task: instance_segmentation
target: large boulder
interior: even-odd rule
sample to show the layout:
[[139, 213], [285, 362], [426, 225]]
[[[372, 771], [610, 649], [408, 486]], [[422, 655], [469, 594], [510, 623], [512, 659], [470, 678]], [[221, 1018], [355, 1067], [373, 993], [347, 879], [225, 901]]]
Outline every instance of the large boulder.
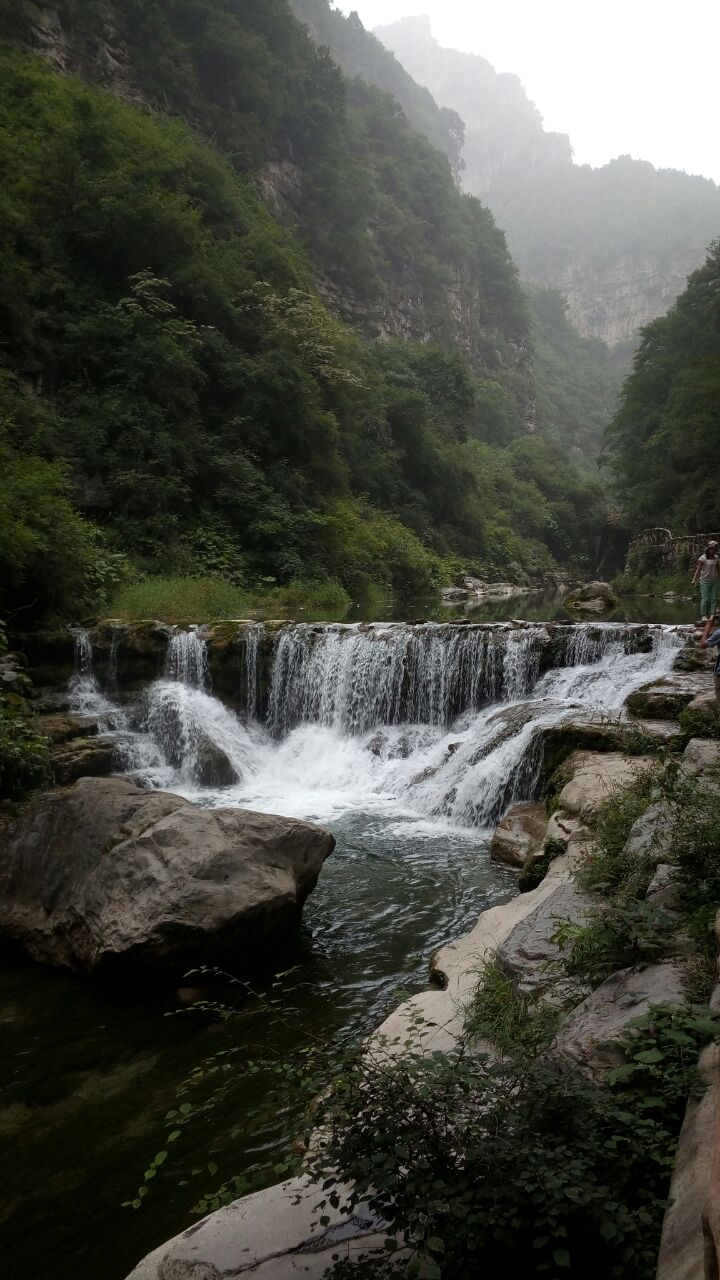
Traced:
[[553, 940], [560, 925], [566, 922], [576, 925], [585, 925], [593, 908], [593, 902], [589, 895], [579, 890], [573, 880], [565, 881], [557, 880], [552, 893], [542, 898], [534, 909], [519, 921], [497, 949], [498, 960], [520, 994], [528, 994], [540, 990], [545, 991], [549, 999], [561, 999], [566, 995], [565, 984], [559, 976], [557, 966], [562, 957], [562, 946]]
[[285, 941], [335, 844], [331, 833], [308, 823], [241, 810], [201, 810], [176, 795], [144, 791], [125, 778], [83, 778], [74, 787], [38, 796], [4, 832], [0, 849], [0, 935], [21, 944], [38, 961], [90, 972], [111, 970], [121, 965], [166, 966], [198, 961], [213, 963], [252, 957], [259, 947]]
[[548, 822], [547, 813], [544, 804], [525, 802], [512, 806], [498, 824], [491, 842], [490, 848], [491, 860], [522, 869], [529, 854], [539, 848], [545, 835]]
[[569, 814], [586, 820], [596, 814], [608, 797], [615, 789], [635, 780], [640, 771], [653, 764], [652, 757], [629, 757], [620, 753], [610, 752], [600, 754], [578, 751], [572, 754], [563, 767], [571, 777], [559, 794], [559, 807]]
[[565, 599], [564, 604], [566, 609], [584, 613], [597, 613], [610, 612], [618, 606], [619, 599], [607, 582], [595, 581], [574, 589]]
[[690, 672], [676, 671], [664, 679], [645, 685], [628, 696], [626, 703], [627, 709], [633, 716], [648, 719], [673, 720], [699, 695], [712, 690], [712, 681], [710, 676], [703, 672]]
[[714, 1044], [705, 1049], [700, 1059], [700, 1077], [705, 1087], [704, 1092], [690, 1099], [678, 1144], [659, 1251], [657, 1280], [717, 1280], [720, 1267], [720, 1049]]

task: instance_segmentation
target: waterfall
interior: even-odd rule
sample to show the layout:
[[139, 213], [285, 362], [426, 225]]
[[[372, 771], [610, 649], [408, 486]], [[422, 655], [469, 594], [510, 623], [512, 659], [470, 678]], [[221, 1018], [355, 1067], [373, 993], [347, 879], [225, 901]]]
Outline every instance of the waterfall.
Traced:
[[169, 680], [204, 690], [210, 688], [210, 682], [206, 641], [202, 637], [196, 627], [186, 632], [175, 632], [170, 638], [166, 658], [166, 675]]
[[[685, 637], [674, 628], [585, 624], [576, 626], [528, 625], [382, 624], [289, 624], [272, 637], [260, 624], [244, 628], [239, 642], [245, 713], [240, 717], [210, 692], [207, 644], [197, 629], [174, 633], [168, 643], [165, 672], [127, 712], [107, 702], [92, 673], [92, 651], [86, 633], [76, 633], [75, 696], [116, 731], [123, 767], [146, 785], [176, 791], [206, 805], [236, 805], [333, 823], [354, 813], [389, 823], [394, 838], [446, 830], [471, 833], [491, 827], [510, 803], [534, 795], [541, 763], [542, 729], [581, 714], [622, 715], [626, 696], [642, 684], [667, 674]], [[261, 679], [271, 657], [268, 689]], [[258, 717], [267, 702], [264, 724]]]
[[244, 670], [246, 690], [246, 713], [252, 719], [256, 719], [258, 714], [259, 696], [259, 657], [266, 630], [262, 624], [258, 623], [249, 628], [244, 639]]

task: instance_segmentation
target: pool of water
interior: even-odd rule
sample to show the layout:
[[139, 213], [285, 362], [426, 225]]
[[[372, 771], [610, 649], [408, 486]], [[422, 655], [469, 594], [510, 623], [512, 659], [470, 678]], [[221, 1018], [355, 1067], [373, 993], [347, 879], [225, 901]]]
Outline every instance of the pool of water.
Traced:
[[274, 1103], [245, 1130], [244, 1117], [264, 1100], [269, 1081], [238, 1079], [220, 1106], [184, 1129], [139, 1212], [120, 1206], [135, 1193], [149, 1159], [165, 1145], [164, 1114], [176, 1103], [176, 1085], [209, 1056], [238, 1047], [240, 1063], [248, 1056], [291, 1055], [306, 1034], [360, 1035], [374, 1027], [405, 992], [425, 985], [428, 959], [435, 947], [470, 928], [482, 909], [515, 893], [515, 876], [489, 862], [487, 839], [477, 833], [429, 832], [403, 840], [401, 822], [353, 812], [332, 824], [339, 844], [306, 908], [302, 931], [282, 967], [299, 966], [285, 982], [288, 1003], [295, 1011], [286, 1024], [255, 1014], [252, 1000], [230, 1021], [218, 1023], [179, 1009], [174, 993], [149, 998], [134, 987], [102, 992], [82, 979], [6, 960], [0, 973], [0, 1249], [8, 1280], [122, 1280], [143, 1254], [192, 1222], [195, 1200], [256, 1159], [259, 1151], [284, 1144], [292, 1125], [292, 1109], [278, 1116]]

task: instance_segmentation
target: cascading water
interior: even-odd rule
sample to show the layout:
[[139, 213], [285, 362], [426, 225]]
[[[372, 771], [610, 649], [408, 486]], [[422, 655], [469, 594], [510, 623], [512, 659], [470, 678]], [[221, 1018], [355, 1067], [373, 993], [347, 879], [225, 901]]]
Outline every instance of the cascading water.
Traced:
[[300, 624], [284, 627], [275, 638], [265, 724], [258, 722], [260, 648], [269, 639], [258, 625], [244, 630], [239, 668], [243, 672], [247, 713], [242, 719], [209, 692], [207, 646], [199, 631], [175, 632], [168, 644], [165, 678], [152, 684], [135, 722], [152, 748], [134, 766], [144, 785], [170, 787], [203, 804], [237, 805], [332, 822], [344, 813], [365, 814], [391, 822], [394, 832], [409, 835], [418, 828], [471, 833], [491, 826], [512, 801], [531, 796], [538, 767], [540, 730], [578, 713], [621, 716], [626, 695], [642, 683], [667, 673], [684, 636], [670, 627], [640, 628], [598, 624], [554, 628], [392, 624], [315, 626]]
[[166, 675], [168, 680], [203, 690], [210, 688], [207, 649], [207, 644], [196, 627], [187, 632], [175, 632], [169, 640], [166, 661]]

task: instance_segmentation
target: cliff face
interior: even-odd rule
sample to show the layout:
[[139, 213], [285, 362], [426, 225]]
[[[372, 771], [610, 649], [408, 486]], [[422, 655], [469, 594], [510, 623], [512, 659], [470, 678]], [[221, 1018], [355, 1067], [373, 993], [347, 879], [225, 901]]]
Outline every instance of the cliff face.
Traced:
[[567, 299], [569, 319], [583, 334], [601, 339], [612, 347], [634, 342], [640, 328], [667, 311], [685, 287], [687, 277], [694, 268], [697, 257], [690, 250], [682, 259], [674, 260], [658, 255], [636, 258], [626, 255], [605, 267], [597, 267], [582, 258], [568, 261], [564, 268], [555, 273], [554, 286]]
[[437, 101], [458, 111], [466, 123], [463, 182], [467, 190], [482, 197], [506, 232], [513, 257], [525, 278], [558, 290], [568, 299], [570, 319], [584, 336], [602, 338], [613, 346], [634, 341], [641, 326], [666, 311], [685, 286], [687, 275], [702, 263], [707, 247], [720, 228], [720, 189], [711, 181], [622, 157], [599, 169], [574, 165], [568, 136], [544, 132], [541, 116], [515, 76], [500, 74], [482, 57], [442, 48], [433, 37], [428, 19], [408, 19], [378, 30], [378, 34], [413, 76], [430, 89]]
[[[315, 264], [320, 290], [338, 313], [372, 339], [397, 337], [457, 345], [466, 353], [478, 375], [507, 369], [521, 418], [529, 412], [522, 386], [529, 360], [528, 322], [516, 275], [504, 238], [487, 211], [459, 194], [453, 178], [463, 126], [453, 111], [442, 111], [375, 38], [331, 10], [326, 0], [296, 0], [296, 9], [318, 38], [337, 24], [343, 64], [354, 75], [357, 64], [367, 68], [367, 82], [348, 81], [293, 15], [285, 0], [270, 0], [262, 7], [212, 1], [191, 12], [175, 0], [162, 0], [151, 8], [132, 0], [121, 5], [112, 0], [59, 0], [50, 7], [24, 0], [10, 22], [0, 10], [0, 37], [42, 55], [58, 71], [77, 74], [127, 100], [183, 118], [227, 151], [240, 172], [253, 179], [274, 215], [301, 238]], [[398, 92], [427, 135], [445, 151], [443, 155], [412, 130], [396, 101], [370, 84], [370, 79]]]

